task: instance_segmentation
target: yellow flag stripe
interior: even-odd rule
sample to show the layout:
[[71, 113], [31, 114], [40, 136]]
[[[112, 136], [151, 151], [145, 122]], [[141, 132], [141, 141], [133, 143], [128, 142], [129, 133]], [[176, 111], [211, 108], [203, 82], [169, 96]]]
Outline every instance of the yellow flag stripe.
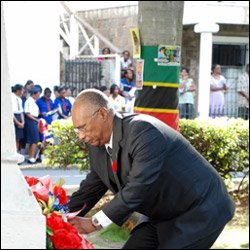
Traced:
[[156, 82], [145, 82], [144, 80], [143, 85], [146, 86], [152, 86], [165, 87], [178, 88], [179, 86], [179, 84], [177, 83], [172, 83]]

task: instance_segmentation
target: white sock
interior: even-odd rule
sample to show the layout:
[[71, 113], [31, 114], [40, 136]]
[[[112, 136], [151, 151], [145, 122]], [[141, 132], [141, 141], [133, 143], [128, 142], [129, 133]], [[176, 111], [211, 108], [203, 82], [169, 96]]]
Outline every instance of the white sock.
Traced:
[[36, 160], [35, 158], [29, 158], [29, 161], [33, 163], [37, 161]]

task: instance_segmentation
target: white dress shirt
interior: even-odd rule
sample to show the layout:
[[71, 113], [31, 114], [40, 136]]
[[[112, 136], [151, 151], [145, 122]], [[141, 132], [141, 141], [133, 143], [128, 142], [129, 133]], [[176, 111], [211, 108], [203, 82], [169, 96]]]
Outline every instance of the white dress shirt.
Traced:
[[[100, 211], [96, 213], [93, 217], [96, 218], [102, 227], [103, 228], [107, 227], [108, 226], [113, 223], [106, 215], [101, 209]], [[112, 150], [113, 133], [112, 131], [111, 137], [109, 143], [105, 144], [106, 150], [109, 146]], [[108, 150], [107, 151], [109, 154]]]

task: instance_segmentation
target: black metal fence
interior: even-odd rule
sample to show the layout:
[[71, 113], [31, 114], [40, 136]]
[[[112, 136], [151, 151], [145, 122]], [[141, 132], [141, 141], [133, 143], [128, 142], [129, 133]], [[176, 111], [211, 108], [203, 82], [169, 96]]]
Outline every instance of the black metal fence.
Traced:
[[[209, 114], [209, 116], [214, 118], [216, 117], [220, 117], [225, 116], [230, 118], [234, 117], [235, 118], [242, 118], [246, 120], [249, 119], [249, 108], [247, 107], [240, 106], [239, 101], [239, 93], [238, 93], [236, 88], [235, 87], [231, 87], [224, 95], [225, 101], [223, 105], [210, 107]], [[196, 105], [188, 104], [180, 104], [179, 107], [179, 116], [180, 118], [189, 119], [193, 119], [199, 116], [198, 115], [198, 114]]]
[[73, 94], [75, 96], [84, 89], [91, 88], [95, 86], [100, 87], [101, 85], [102, 71], [101, 66], [101, 62], [99, 61], [93, 60], [78, 59], [74, 60], [65, 60], [64, 63], [65, 68], [64, 79], [64, 85], [69, 87], [73, 87], [76, 88], [76, 89]]
[[[249, 108], [240, 106], [240, 102], [239, 101], [240, 95], [237, 90], [238, 80], [240, 75], [245, 71], [245, 67], [239, 66], [221, 66], [222, 70], [222, 74], [226, 79], [227, 87], [228, 85], [228, 90], [224, 94], [224, 104], [220, 106], [214, 107], [210, 107], [210, 117], [216, 117], [225, 116], [231, 118], [231, 117], [238, 118], [249, 119]], [[194, 98], [195, 100], [195, 105], [189, 105], [185, 104], [179, 106], [179, 113], [181, 118], [192, 119], [198, 117], [197, 108], [197, 97], [196, 94]]]

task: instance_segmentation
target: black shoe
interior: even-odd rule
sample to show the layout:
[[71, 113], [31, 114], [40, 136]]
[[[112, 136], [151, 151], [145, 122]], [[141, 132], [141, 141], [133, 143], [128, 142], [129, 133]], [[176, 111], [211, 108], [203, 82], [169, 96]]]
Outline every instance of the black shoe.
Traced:
[[36, 163], [41, 163], [42, 161], [39, 157], [36, 161]]
[[25, 160], [19, 163], [16, 164], [20, 166], [25, 165], [26, 161]]

